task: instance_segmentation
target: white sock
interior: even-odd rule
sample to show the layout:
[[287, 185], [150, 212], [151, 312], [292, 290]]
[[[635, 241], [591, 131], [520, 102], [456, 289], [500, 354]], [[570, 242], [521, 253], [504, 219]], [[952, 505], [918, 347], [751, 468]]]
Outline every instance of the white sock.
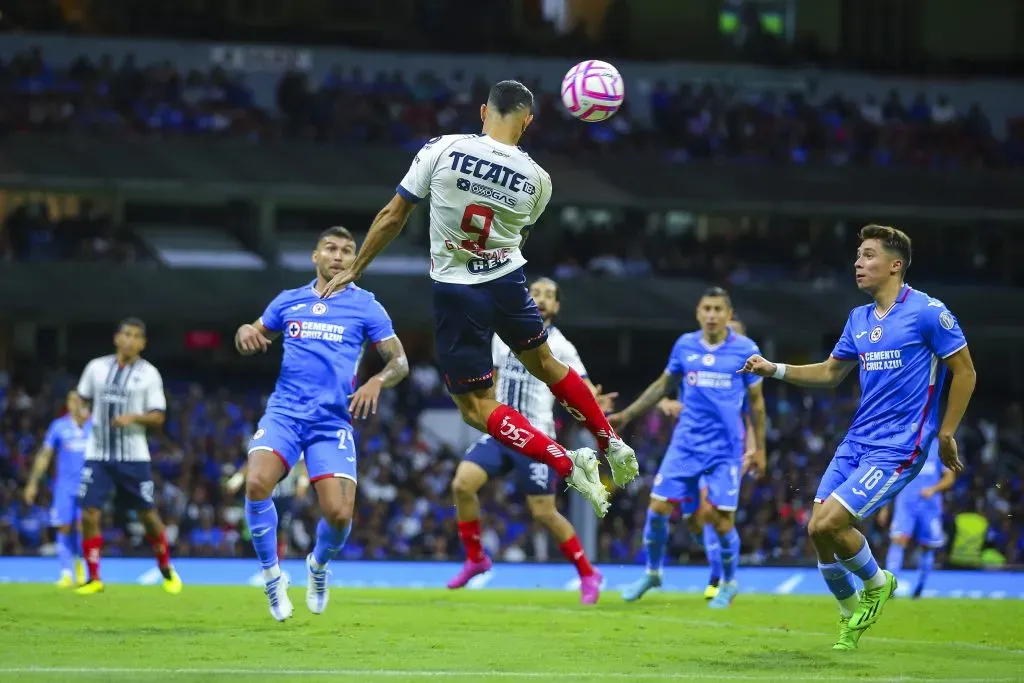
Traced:
[[848, 597], [838, 601], [841, 614], [845, 617], [850, 617], [856, 610], [859, 604], [860, 594], [857, 592]]
[[885, 584], [885, 576], [882, 570], [880, 569], [875, 572], [875, 574], [868, 579], [863, 581], [866, 589], [873, 589], [881, 587]]
[[262, 569], [261, 573], [263, 578], [266, 583], [280, 576], [281, 572], [279, 565], [276, 564], [269, 568]]

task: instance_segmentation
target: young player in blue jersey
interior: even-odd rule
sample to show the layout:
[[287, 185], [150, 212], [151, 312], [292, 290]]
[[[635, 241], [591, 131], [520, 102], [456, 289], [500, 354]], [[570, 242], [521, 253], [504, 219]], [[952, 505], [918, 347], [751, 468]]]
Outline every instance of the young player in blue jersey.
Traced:
[[[715, 510], [708, 500], [708, 485], [703, 476], [699, 482], [701, 498], [698, 510], [695, 514], [698, 523], [702, 525], [703, 548], [709, 565], [710, 573], [709, 581], [704, 591], [704, 596], [707, 601], [716, 597], [723, 572], [721, 549], [717, 532], [713, 523]], [[745, 400], [743, 409], [745, 428], [745, 449], [744, 458], [751, 463], [757, 456], [753, 428], [749, 408], [749, 402]], [[678, 399], [663, 398], [658, 404], [658, 409], [667, 416], [677, 420], [684, 406]], [[740, 335], [746, 335], [745, 325], [734, 315], [727, 325], [731, 330]], [[764, 474], [762, 469], [759, 473]]]
[[[328, 601], [328, 562], [339, 554], [350, 534], [356, 491], [357, 469], [352, 420], [376, 413], [380, 389], [397, 385], [408, 373], [408, 360], [385, 309], [370, 292], [350, 284], [326, 298], [320, 297], [331, 277], [349, 267], [356, 254], [356, 241], [347, 229], [335, 226], [322, 232], [312, 256], [317, 279], [302, 287], [281, 292], [256, 322], [242, 325], [236, 333], [236, 349], [245, 356], [266, 350], [276, 337], [283, 334], [283, 356], [279, 378], [248, 448], [245, 513], [254, 546], [261, 565], [271, 616], [280, 622], [290, 617], [294, 609], [287, 593], [288, 579], [279, 569], [277, 543], [278, 513], [271, 496], [275, 486], [304, 455], [308, 476], [317, 495], [322, 517], [317, 527], [315, 548], [307, 557], [307, 607], [315, 614], [323, 613]], [[374, 345], [387, 365], [354, 391], [359, 362], [367, 343]]]
[[[723, 580], [709, 606], [716, 609], [728, 607], [738, 592], [736, 576], [741, 542], [735, 526], [741, 479], [747, 469], [765, 470], [765, 408], [760, 378], [736, 374], [750, 355], [759, 349], [752, 340], [729, 329], [732, 307], [728, 292], [716, 286], [706, 291], [698, 303], [697, 317], [701, 330], [681, 335], [672, 349], [666, 370], [628, 407], [608, 419], [617, 430], [647, 411], [668, 393], [680, 386], [683, 407], [668, 450], [655, 477], [644, 532], [647, 561], [647, 572], [622, 592], [624, 600], [635, 601], [651, 589], [660, 586], [664, 555], [669, 535], [668, 522], [675, 506], [679, 503], [695, 544], [703, 546], [703, 517], [696, 515], [700, 502], [701, 478], [706, 482], [712, 511], [710, 518], [720, 546]], [[744, 405], [748, 400], [756, 447], [751, 457], [745, 460]]]
[[[933, 441], [926, 460], [920, 472], [895, 498], [890, 527], [890, 544], [886, 559], [885, 569], [898, 576], [902, 569], [905, 551], [911, 540], [915, 540], [919, 547], [917, 581], [912, 593], [913, 598], [920, 598], [935, 561], [936, 550], [946, 544], [946, 537], [943, 527], [943, 508], [942, 493], [952, 487], [956, 479], [956, 474], [942, 465], [938, 450], [938, 441]], [[889, 516], [889, 508], [884, 508], [880, 514], [880, 521]]]
[[[911, 262], [911, 241], [905, 233], [887, 226], [867, 225], [861, 231], [855, 266], [856, 286], [875, 300], [851, 311], [844, 330], [830, 357], [821, 363], [795, 366], [773, 363], [756, 354], [749, 358], [741, 371], [806, 387], [835, 387], [859, 364], [861, 399], [851, 425], [820, 482], [808, 528], [825, 582], [840, 604], [840, 636], [833, 649], [854, 649], [865, 629], [874, 624], [897, 587], [895, 576], [879, 567], [864, 536], [854, 527], [898, 494], [920, 472], [931, 444], [937, 438], [940, 460], [955, 473], [963, 470], [954, 437], [974, 389], [976, 376], [967, 343], [956, 319], [943, 303], [905, 284], [906, 271]], [[953, 374], [946, 406], [940, 422], [939, 401], [947, 369]], [[859, 595], [852, 574], [861, 579], [865, 588]]]
[[481, 134], [441, 136], [428, 141], [414, 159], [390, 202], [378, 213], [352, 266], [332, 279], [324, 295], [357, 280], [373, 260], [402, 231], [416, 205], [430, 198], [431, 285], [433, 294], [436, 352], [446, 385], [464, 421], [504, 446], [548, 466], [589, 501], [601, 518], [609, 511], [609, 494], [600, 479], [597, 456], [591, 448], [567, 450], [515, 409], [496, 400], [491, 345], [495, 334], [509, 347], [530, 374], [543, 382], [568, 413], [592, 433], [605, 456], [616, 485], [623, 486], [639, 475], [635, 452], [616, 435], [583, 377], [552, 354], [544, 322], [527, 289], [522, 248], [529, 231], [546, 209], [552, 194], [551, 176], [517, 145], [533, 119], [534, 94], [520, 82], [508, 80], [495, 83], [480, 110], [483, 126]]
[[82, 561], [80, 530], [81, 517], [78, 499], [82, 469], [91, 428], [88, 411], [73, 391], [67, 397], [67, 414], [53, 421], [48, 428], [42, 445], [33, 462], [24, 493], [24, 499], [27, 505], [33, 505], [38, 493], [38, 482], [48, 470], [52, 459], [56, 454], [56, 469], [51, 487], [52, 497], [50, 516], [50, 526], [57, 529], [56, 540], [57, 555], [61, 569], [61, 575], [57, 585], [63, 588], [85, 583], [85, 567]]

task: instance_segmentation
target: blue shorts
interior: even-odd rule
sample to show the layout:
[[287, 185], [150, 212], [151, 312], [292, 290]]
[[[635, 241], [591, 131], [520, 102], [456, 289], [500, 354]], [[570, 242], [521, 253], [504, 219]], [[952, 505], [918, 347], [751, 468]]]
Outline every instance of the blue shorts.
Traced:
[[662, 462], [656, 475], [651, 493], [651, 498], [679, 504], [684, 516], [691, 516], [701, 505], [700, 489], [708, 489], [708, 501], [714, 508], [724, 511], [735, 511], [739, 503], [741, 460], [717, 460], [705, 464], [700, 455], [670, 448]]
[[502, 476], [515, 470], [523, 494], [528, 496], [553, 495], [558, 476], [548, 465], [533, 460], [511, 449], [505, 447], [489, 436], [485, 436], [476, 442], [466, 453], [463, 459], [478, 465], [491, 477]]
[[815, 498], [815, 503], [823, 503], [831, 494], [857, 519], [867, 518], [895, 497], [920, 471], [926, 460], [920, 449], [913, 452], [885, 449], [844, 440], [838, 447], [835, 455], [822, 477]]
[[152, 479], [152, 467], [150, 462], [87, 461], [82, 469], [79, 495], [81, 508], [103, 508], [112, 493], [117, 491], [117, 502], [137, 510], [146, 510], [154, 508], [154, 485]]
[[266, 451], [272, 452], [278, 456], [288, 472], [304, 454], [306, 467], [311, 483], [326, 478], [342, 478], [357, 482], [357, 457], [351, 425], [344, 421], [312, 423], [277, 413], [266, 413], [260, 421], [257, 429], [249, 443], [247, 452]]
[[495, 280], [478, 284], [457, 284], [432, 281], [435, 324], [435, 342], [439, 365], [449, 391], [453, 394], [462, 394], [493, 386], [492, 336], [496, 333], [515, 353], [540, 346], [547, 340], [547, 332], [537, 306], [528, 293], [524, 269], [520, 268]]
[[895, 501], [890, 533], [891, 538], [907, 537], [915, 540], [919, 545], [932, 548], [939, 548], [945, 546], [946, 538], [941, 517], [943, 512], [941, 494], [936, 494], [928, 499], [920, 498], [920, 491], [910, 490], [898, 496]]
[[50, 527], [56, 527], [69, 526], [74, 524], [80, 519], [79, 496], [80, 482], [68, 483], [59, 482], [54, 486], [52, 502], [49, 513], [50, 517]]

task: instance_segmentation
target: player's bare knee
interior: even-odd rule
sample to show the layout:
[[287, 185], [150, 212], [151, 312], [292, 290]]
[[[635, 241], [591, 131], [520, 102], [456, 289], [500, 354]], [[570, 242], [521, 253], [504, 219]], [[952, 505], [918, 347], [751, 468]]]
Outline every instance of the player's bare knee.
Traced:
[[529, 496], [527, 499], [527, 504], [532, 517], [537, 521], [546, 527], [548, 527], [558, 521], [561, 516], [556, 507], [554, 496]]
[[322, 510], [322, 515], [325, 521], [331, 526], [336, 529], [343, 529], [351, 522], [353, 515], [353, 511], [351, 507], [343, 504], [339, 504]]
[[[664, 516], [670, 516], [674, 511], [674, 504], [665, 500], [651, 498], [649, 505], [649, 510], [656, 514]], [[690, 518], [694, 517], [692, 514]]]
[[276, 454], [270, 451], [257, 450], [249, 454], [245, 483], [245, 495], [250, 500], [264, 500], [270, 497], [279, 480], [286, 474], [284, 466]]

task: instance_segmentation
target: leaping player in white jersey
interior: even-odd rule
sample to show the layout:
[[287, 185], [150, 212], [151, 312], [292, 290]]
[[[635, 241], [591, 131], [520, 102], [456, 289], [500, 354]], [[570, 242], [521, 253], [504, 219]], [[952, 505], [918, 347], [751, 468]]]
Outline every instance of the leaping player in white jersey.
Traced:
[[[556, 509], [554, 492], [557, 480], [548, 466], [531, 460], [503, 446], [489, 436], [484, 436], [467, 451], [457, 469], [452, 484], [460, 538], [466, 550], [466, 560], [461, 570], [447, 585], [451, 589], [463, 588], [474, 577], [489, 570], [493, 566], [481, 543], [481, 525], [478, 492], [491, 477], [515, 472], [519, 489], [524, 496], [531, 515], [545, 527], [556, 541], [563, 556], [576, 567], [580, 580], [581, 604], [595, 604], [599, 598], [602, 575], [589, 561], [572, 524]], [[493, 342], [493, 365], [497, 374], [497, 397], [505, 404], [519, 411], [548, 436], [555, 435], [554, 398], [546, 385], [531, 375], [500, 338], [495, 336]], [[551, 279], [543, 277], [532, 282], [529, 290], [547, 326], [549, 344], [555, 356], [578, 372], [597, 397], [599, 404], [610, 411], [616, 393], [601, 395], [601, 386], [594, 386], [587, 378], [587, 372], [575, 347], [553, 323], [560, 309], [559, 286]]]
[[376, 256], [400, 233], [418, 203], [430, 195], [431, 276], [433, 288], [436, 351], [445, 382], [466, 423], [494, 437], [499, 443], [550, 467], [589, 500], [598, 516], [603, 517], [609, 508], [608, 492], [600, 480], [596, 455], [591, 449], [566, 450], [514, 409], [495, 400], [490, 338], [497, 333], [532, 375], [547, 384], [558, 401], [595, 436], [608, 461], [615, 484], [622, 487], [639, 474], [635, 452], [614, 432], [590, 389], [577, 372], [556, 358], [547, 344], [548, 334], [538, 309], [527, 290], [521, 248], [531, 226], [537, 222], [549, 202], [552, 190], [550, 176], [516, 144], [532, 121], [533, 94], [517, 81], [501, 81], [491, 88], [487, 103], [481, 106], [483, 132], [478, 135], [446, 135], [428, 141], [415, 158], [391, 201], [378, 213], [354, 262], [330, 281], [321, 296], [327, 296], [359, 278]]

